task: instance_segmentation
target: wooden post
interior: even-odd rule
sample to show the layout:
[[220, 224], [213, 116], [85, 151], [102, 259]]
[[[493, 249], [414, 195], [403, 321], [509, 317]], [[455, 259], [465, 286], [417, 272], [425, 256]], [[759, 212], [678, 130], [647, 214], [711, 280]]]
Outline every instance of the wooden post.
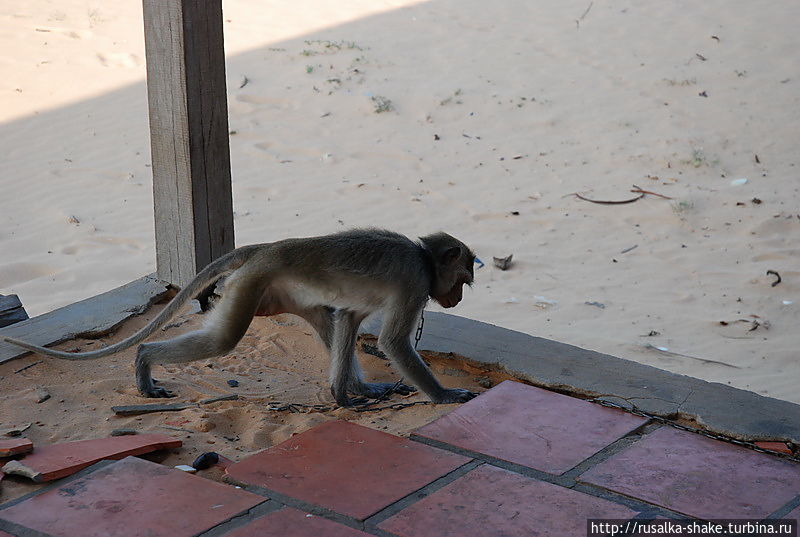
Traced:
[[221, 0], [143, 0], [154, 197], [157, 276], [161, 279], [182, 287], [205, 265], [234, 248], [234, 238], [222, 15]]

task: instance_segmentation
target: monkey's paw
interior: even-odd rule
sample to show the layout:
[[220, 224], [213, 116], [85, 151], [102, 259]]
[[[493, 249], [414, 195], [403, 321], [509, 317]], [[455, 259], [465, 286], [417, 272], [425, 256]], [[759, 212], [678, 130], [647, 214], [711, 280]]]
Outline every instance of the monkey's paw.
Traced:
[[144, 396], [150, 398], [172, 398], [176, 395], [162, 387], [154, 386], [146, 390], [140, 390], [140, 393]]
[[453, 389], [446, 389], [436, 397], [431, 399], [435, 404], [463, 403], [469, 401], [478, 395], [477, 393], [464, 389], [455, 388]]
[[400, 383], [363, 383], [354, 387], [350, 392], [358, 395], [374, 399], [382, 398], [390, 395], [393, 393], [397, 393], [401, 395], [408, 395], [416, 391], [415, 387]]

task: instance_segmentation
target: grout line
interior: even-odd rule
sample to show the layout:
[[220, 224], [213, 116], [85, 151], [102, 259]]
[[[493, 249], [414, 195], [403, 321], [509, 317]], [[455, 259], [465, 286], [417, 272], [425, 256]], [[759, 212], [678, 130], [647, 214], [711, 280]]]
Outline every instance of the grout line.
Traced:
[[278, 510], [284, 506], [271, 500], [267, 500], [243, 512], [238, 514], [194, 537], [219, 537], [233, 530], [243, 526], [261, 517]]
[[441, 489], [483, 464], [482, 461], [473, 460], [468, 462], [445, 475], [393, 503], [364, 520], [365, 527], [377, 529], [377, 525], [404, 509]]
[[319, 516], [340, 524], [363, 531], [364, 527], [363, 522], [355, 518], [341, 514], [328, 508], [309, 503], [286, 495], [276, 491], [262, 487], [253, 485], [242, 484], [244, 490], [259, 495], [269, 498], [271, 500], [284, 506], [291, 507], [314, 515]]
[[[800, 495], [797, 496], [769, 515], [764, 519], [783, 519], [786, 515], [797, 507], [800, 507]], [[798, 526], [800, 526], [800, 520], [798, 520]]]
[[0, 530], [7, 532], [16, 537], [53, 537], [52, 535], [40, 532], [17, 524], [9, 521], [0, 519]]
[[667, 518], [697, 518], [656, 505], [640, 499], [635, 498], [619, 493], [592, 485], [578, 482], [571, 489], [591, 496], [609, 501], [629, 508], [640, 513], [633, 518], [637, 519], [646, 518], [653, 518], [659, 516], [663, 516]]
[[639, 441], [646, 436], [663, 426], [661, 423], [648, 421], [622, 437], [609, 444], [560, 476], [563, 478], [568, 479], [578, 483], [578, 477], [591, 468], [611, 458]]
[[571, 481], [567, 484], [560, 482], [560, 476], [543, 472], [543, 471], [499, 459], [482, 453], [469, 450], [448, 444], [429, 438], [418, 436], [414, 434], [410, 438], [417, 442], [481, 461], [497, 467], [539, 480], [568, 487], [575, 482]]

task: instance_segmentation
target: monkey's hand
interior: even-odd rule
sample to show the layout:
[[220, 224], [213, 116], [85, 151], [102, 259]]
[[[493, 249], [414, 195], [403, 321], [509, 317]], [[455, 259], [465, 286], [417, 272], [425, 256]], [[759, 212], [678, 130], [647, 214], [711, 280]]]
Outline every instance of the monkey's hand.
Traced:
[[463, 403], [475, 398], [478, 394], [465, 389], [453, 388], [455, 389], [446, 389], [436, 396], [431, 398], [433, 402], [438, 404], [457, 403]]

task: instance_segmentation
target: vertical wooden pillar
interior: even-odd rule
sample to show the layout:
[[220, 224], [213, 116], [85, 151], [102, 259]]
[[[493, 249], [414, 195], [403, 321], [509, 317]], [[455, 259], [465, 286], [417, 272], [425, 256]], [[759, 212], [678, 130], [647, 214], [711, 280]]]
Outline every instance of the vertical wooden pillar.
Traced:
[[210, 261], [234, 249], [234, 238], [222, 15], [221, 0], [143, 0], [154, 196], [157, 275], [162, 279], [182, 287]]

